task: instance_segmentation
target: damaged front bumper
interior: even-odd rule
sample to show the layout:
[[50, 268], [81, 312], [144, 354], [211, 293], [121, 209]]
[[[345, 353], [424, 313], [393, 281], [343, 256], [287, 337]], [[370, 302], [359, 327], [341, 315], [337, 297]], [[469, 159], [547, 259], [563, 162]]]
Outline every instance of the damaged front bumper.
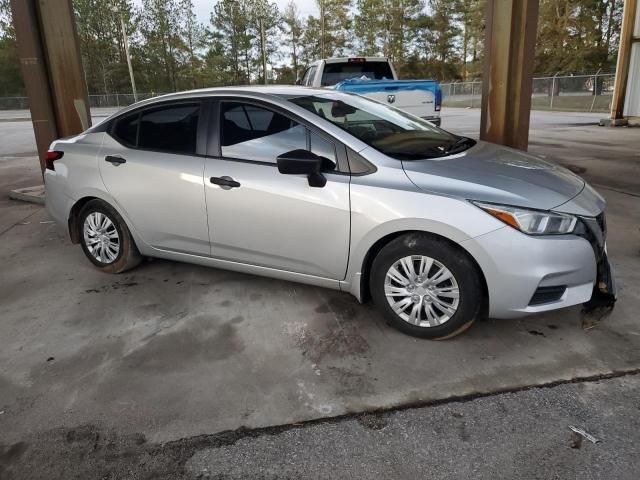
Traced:
[[594, 250], [597, 266], [597, 275], [591, 299], [584, 304], [585, 310], [589, 311], [599, 308], [613, 308], [617, 299], [617, 288], [613, 269], [609, 261], [606, 244], [607, 227], [604, 211], [596, 217], [580, 217], [581, 222], [578, 225], [576, 233], [588, 240]]

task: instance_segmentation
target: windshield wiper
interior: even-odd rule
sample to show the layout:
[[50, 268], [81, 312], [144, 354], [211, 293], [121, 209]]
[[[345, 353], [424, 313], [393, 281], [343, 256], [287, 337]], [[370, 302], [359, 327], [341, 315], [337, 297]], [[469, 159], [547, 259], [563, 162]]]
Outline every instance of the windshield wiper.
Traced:
[[466, 137], [460, 137], [459, 139], [450, 146], [449, 146], [445, 152], [448, 155], [461, 152], [470, 148], [476, 144], [476, 141], [470, 138]]

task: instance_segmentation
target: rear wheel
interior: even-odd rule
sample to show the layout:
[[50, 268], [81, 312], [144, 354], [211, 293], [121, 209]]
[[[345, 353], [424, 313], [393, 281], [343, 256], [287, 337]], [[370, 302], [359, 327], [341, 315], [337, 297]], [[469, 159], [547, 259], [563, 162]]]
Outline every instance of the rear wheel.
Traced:
[[127, 227], [120, 215], [108, 204], [100, 200], [91, 200], [81, 210], [79, 216], [79, 237], [84, 253], [97, 268], [108, 273], [121, 273], [138, 265], [142, 259]]
[[482, 280], [477, 267], [464, 251], [441, 238], [425, 234], [416, 233], [402, 236], [390, 242], [378, 254], [373, 263], [370, 288], [374, 301], [390, 325], [410, 335], [432, 339], [450, 338], [463, 332], [481, 315], [484, 298]]

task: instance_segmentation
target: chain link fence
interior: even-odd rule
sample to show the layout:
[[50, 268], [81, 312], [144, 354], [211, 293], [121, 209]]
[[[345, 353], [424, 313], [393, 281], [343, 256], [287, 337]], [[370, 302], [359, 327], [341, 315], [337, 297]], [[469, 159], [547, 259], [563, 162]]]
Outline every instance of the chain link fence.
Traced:
[[[606, 73], [598, 72], [593, 74], [577, 75], [559, 75], [536, 77], [533, 80], [532, 109], [539, 110], [577, 111], [586, 112], [609, 112], [614, 83], [614, 73]], [[482, 87], [482, 79], [465, 82], [442, 83], [443, 105], [448, 107], [479, 108], [481, 103]], [[135, 102], [132, 94], [113, 93], [89, 95], [90, 108], [115, 108], [127, 106]], [[28, 97], [0, 97], [0, 110], [23, 110], [28, 109]], [[164, 93], [147, 92], [138, 94], [138, 100], [142, 100], [164, 94]]]
[[[575, 75], [558, 75], [538, 77], [533, 78], [532, 109], [537, 110], [547, 110], [593, 112], [606, 112], [610, 110], [611, 99], [613, 91], [615, 74], [598, 72], [593, 74]], [[467, 82], [441, 83], [443, 95], [443, 105], [446, 107], [479, 108], [481, 103], [482, 87], [482, 80], [475, 80]]]
[[[111, 94], [95, 94], [89, 95], [89, 102], [90, 108], [115, 108], [127, 106], [135, 102], [133, 94], [126, 94], [115, 93]], [[29, 108], [27, 97], [0, 97], [0, 110], [25, 110]], [[165, 94], [152, 92], [150, 93], [138, 93], [137, 96], [138, 101]]]

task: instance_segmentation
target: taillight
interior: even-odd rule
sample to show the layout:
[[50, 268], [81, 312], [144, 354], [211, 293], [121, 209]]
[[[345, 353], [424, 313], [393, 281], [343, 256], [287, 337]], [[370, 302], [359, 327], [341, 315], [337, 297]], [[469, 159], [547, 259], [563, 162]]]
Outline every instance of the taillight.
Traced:
[[64, 153], [64, 152], [60, 151], [56, 151], [50, 150], [46, 153], [45, 160], [46, 168], [50, 170], [55, 170], [54, 165], [54, 161], [59, 159], [63, 157]]

